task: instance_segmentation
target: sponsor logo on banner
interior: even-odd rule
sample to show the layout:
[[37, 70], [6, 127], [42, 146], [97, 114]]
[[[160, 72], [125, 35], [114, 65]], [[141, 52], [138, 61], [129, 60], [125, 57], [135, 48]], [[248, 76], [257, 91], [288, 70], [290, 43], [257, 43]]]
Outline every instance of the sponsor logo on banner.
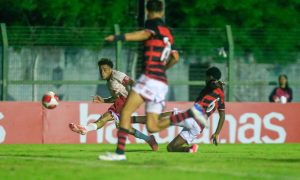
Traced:
[[[263, 116], [261, 116], [255, 113], [245, 113], [238, 117], [231, 114], [226, 114], [224, 126], [227, 122], [228, 126], [228, 129], [223, 128], [221, 132], [220, 142], [223, 143], [281, 143], [285, 143], [287, 133], [283, 126], [273, 124], [271, 120], [279, 122], [285, 119], [283, 114], [275, 112], [271, 112]], [[210, 143], [210, 135], [214, 133], [217, 127], [219, 119], [219, 115], [215, 112], [210, 119], [210, 123], [213, 130], [209, 129], [205, 129], [201, 135], [195, 141], [195, 143]], [[278, 136], [271, 137], [267, 135], [263, 135], [262, 132], [267, 132], [269, 131], [274, 133]], [[222, 134], [226, 134], [227, 138], [222, 137]]]
[[[224, 127], [227, 122], [227, 130], [229, 132], [224, 132], [226, 129], [222, 129], [222, 134], [227, 134], [227, 137], [225, 138], [221, 136], [220, 141], [222, 143], [284, 143], [286, 139], [286, 133], [285, 128], [279, 125], [273, 124], [271, 120], [279, 122], [284, 121], [285, 119], [283, 114], [276, 112], [270, 112], [262, 116], [256, 113], [245, 113], [238, 117], [231, 114], [226, 114], [225, 118], [225, 122]], [[109, 122], [106, 126], [102, 128], [97, 131], [97, 143], [110, 143], [114, 144], [117, 143], [116, 131], [115, 122]], [[217, 128], [219, 117], [218, 113], [213, 113], [209, 120], [210, 125], [211, 129], [205, 129], [194, 141], [194, 143], [210, 143], [210, 136], [214, 133], [216, 128]], [[168, 143], [172, 141], [180, 132], [182, 128], [175, 126], [171, 126], [162, 132], [153, 134], [156, 138], [158, 143]], [[80, 112], [80, 124], [85, 125], [98, 119], [102, 115], [98, 114], [88, 114], [89, 108], [87, 103], [81, 103], [79, 108]], [[133, 124], [133, 127], [142, 132], [148, 135], [145, 125], [137, 124]], [[275, 137], [271, 137], [267, 135], [263, 135], [262, 132], [266, 132], [271, 131], [278, 135]], [[80, 135], [80, 143], [87, 143], [87, 135]], [[145, 143], [144, 141], [139, 139], [135, 139], [135, 143]], [[126, 143], [131, 143], [129, 139]]]
[[[108, 122], [105, 126], [97, 131], [91, 132], [86, 135], [80, 135], [71, 131], [68, 127], [69, 123], [79, 123], [86, 126], [89, 122], [95, 122], [101, 115], [107, 111], [111, 104], [100, 104], [88, 102], [61, 102], [59, 107], [52, 110], [43, 109], [39, 102], [0, 102], [0, 143], [9, 144], [16, 143], [20, 144], [33, 143], [37, 144], [42, 143], [67, 143], [71, 144], [78, 143], [108, 143], [113, 144], [117, 143], [117, 129], [113, 121]], [[226, 103], [225, 121], [219, 137], [219, 143], [300, 143], [300, 133], [297, 132], [300, 125], [299, 116], [300, 103], [288, 103], [284, 104], [270, 103], [230, 103]], [[194, 143], [211, 143], [210, 138], [215, 131], [218, 125], [219, 116], [216, 111], [209, 119], [210, 128], [204, 130], [194, 141]], [[154, 134], [158, 143], [169, 143], [179, 134], [182, 128], [176, 126], [172, 126], [162, 131]], [[192, 106], [193, 102], [166, 102], [167, 112], [176, 108], [179, 110], [184, 111], [188, 109]], [[133, 124], [133, 127], [145, 134], [149, 135], [146, 126], [142, 124]], [[129, 135], [126, 143], [145, 143], [142, 139], [137, 139], [133, 136]], [[134, 115], [145, 115], [144, 106], [135, 111]], [[18, 109], [18, 113], [16, 113], [15, 109]]]

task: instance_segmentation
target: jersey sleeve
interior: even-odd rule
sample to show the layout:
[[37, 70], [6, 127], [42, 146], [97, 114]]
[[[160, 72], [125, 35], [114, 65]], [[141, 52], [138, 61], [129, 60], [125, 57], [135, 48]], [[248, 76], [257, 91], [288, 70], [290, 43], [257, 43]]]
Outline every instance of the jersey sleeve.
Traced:
[[126, 86], [130, 84], [131, 80], [132, 81], [130, 77], [126, 75], [123, 79], [122, 82], [122, 84]]
[[124, 73], [119, 71], [115, 71], [115, 78], [122, 84], [126, 86], [127, 85], [128, 85], [131, 79], [131, 78]]
[[145, 27], [145, 31], [147, 31], [151, 33], [153, 35], [159, 34], [159, 31], [157, 27], [157, 23], [156, 22], [152, 20], [148, 20], [147, 22], [146, 20]]

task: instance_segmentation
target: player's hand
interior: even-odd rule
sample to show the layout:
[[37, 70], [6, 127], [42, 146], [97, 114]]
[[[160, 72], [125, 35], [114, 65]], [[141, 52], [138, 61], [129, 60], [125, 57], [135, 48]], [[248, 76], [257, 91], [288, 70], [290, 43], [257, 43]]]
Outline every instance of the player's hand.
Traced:
[[106, 37], [105, 36], [105, 41], [113, 42], [115, 38], [114, 35], [110, 35]]
[[104, 99], [100, 96], [95, 95], [94, 97], [93, 95], [93, 100], [91, 100], [95, 103], [104, 103]]
[[214, 143], [217, 147], [218, 144], [219, 134], [213, 134], [211, 137], [212, 142], [213, 140], [213, 145]]

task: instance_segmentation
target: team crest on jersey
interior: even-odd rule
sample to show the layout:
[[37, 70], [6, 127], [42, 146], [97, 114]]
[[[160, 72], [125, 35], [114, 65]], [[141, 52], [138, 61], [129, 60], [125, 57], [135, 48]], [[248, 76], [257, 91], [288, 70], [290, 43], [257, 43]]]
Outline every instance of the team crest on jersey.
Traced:
[[207, 113], [211, 112], [215, 107], [216, 103], [217, 102], [221, 99], [220, 98], [216, 98], [218, 99], [213, 100], [208, 106], [206, 110]]

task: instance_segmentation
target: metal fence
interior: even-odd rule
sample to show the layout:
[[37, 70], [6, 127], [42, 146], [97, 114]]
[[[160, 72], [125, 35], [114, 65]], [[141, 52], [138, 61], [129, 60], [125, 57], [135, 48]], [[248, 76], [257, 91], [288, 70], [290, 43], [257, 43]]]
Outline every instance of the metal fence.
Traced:
[[[46, 90], [51, 90], [57, 92], [63, 100], [69, 101], [74, 100], [90, 100], [90, 95], [97, 94], [104, 96], [109, 96], [104, 81], [99, 80], [97, 62], [100, 57], [107, 57], [113, 59], [117, 69], [122, 71], [135, 78], [140, 75], [142, 63], [141, 56], [142, 44], [130, 42], [120, 43], [105, 43], [103, 39], [106, 35], [121, 32], [128, 32], [134, 30], [133, 28], [125, 28], [116, 26], [111, 28], [82, 28], [50, 27], [6, 27], [1, 23], [1, 60], [0, 66], [1, 70], [0, 81], [1, 88], [0, 93], [3, 100], [30, 101], [38, 101]], [[248, 30], [231, 29], [227, 27], [202, 29], [182, 28], [173, 29], [175, 40], [175, 47], [179, 50], [181, 58], [180, 62], [168, 71], [170, 88], [168, 100], [173, 101], [192, 101], [198, 94], [204, 84], [205, 70], [210, 66], [219, 66], [223, 75], [222, 80], [226, 82], [226, 99], [232, 101], [268, 101], [269, 94], [276, 85], [278, 74], [285, 73], [289, 78], [290, 84], [294, 92], [294, 101], [300, 101], [298, 94], [300, 93], [300, 82], [298, 78], [298, 72], [300, 72], [300, 50], [295, 49], [283, 52], [260, 46], [264, 40], [263, 32], [250, 31], [258, 46], [251, 47], [251, 39], [247, 34]], [[283, 42], [293, 44], [296, 38], [300, 43], [300, 37], [293, 33], [287, 33]], [[276, 34], [279, 30], [270, 32]], [[232, 35], [234, 41], [229, 41]]]

